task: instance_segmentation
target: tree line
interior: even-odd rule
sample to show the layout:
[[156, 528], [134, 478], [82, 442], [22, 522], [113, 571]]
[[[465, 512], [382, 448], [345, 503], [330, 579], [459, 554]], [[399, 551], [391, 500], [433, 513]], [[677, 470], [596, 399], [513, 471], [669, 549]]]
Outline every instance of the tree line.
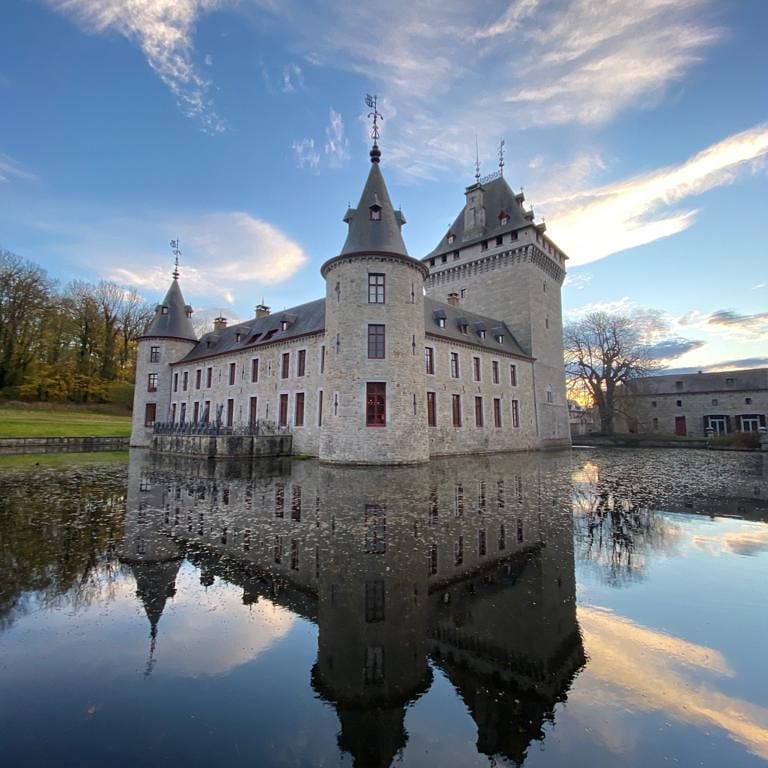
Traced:
[[154, 308], [135, 292], [110, 281], [92, 283], [76, 280], [63, 285], [52, 279], [42, 267], [0, 248], [0, 395], [7, 398], [78, 403], [109, 402], [131, 405], [137, 338], [142, 334], [154, 312]]

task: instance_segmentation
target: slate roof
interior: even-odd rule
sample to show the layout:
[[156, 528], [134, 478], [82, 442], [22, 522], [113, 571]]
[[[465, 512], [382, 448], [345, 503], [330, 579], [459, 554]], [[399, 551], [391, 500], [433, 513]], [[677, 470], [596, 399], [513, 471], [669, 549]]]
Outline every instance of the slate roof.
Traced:
[[[204, 334], [198, 343], [178, 364], [184, 364], [214, 356], [239, 352], [246, 349], [256, 349], [265, 345], [325, 331], [325, 299], [319, 299], [305, 304]], [[507, 326], [501, 321], [466, 311], [465, 307], [446, 304], [425, 297], [425, 331], [450, 341], [473, 344], [493, 352], [503, 351], [517, 356], [530, 357], [520, 346]], [[458, 324], [459, 318], [464, 318], [468, 327], [468, 333], [463, 335]], [[436, 321], [436, 315], [444, 315], [446, 319], [446, 328], [440, 328]], [[494, 338], [495, 330], [504, 334], [504, 342], [501, 346]], [[486, 339], [481, 339], [478, 332], [481, 327], [486, 330]], [[285, 331], [281, 330], [282, 320], [288, 320], [289, 324]]]
[[[464, 225], [466, 204], [461, 210], [451, 226], [433, 251], [426, 256], [423, 260], [451, 252], [457, 249], [500, 234], [518, 230], [533, 224], [533, 213], [523, 208], [524, 194], [512, 191], [505, 178], [500, 176], [482, 185], [483, 193], [483, 202], [486, 214], [486, 222], [484, 227], [479, 233], [465, 239], [465, 230]], [[499, 225], [499, 216], [503, 211], [510, 220], [503, 226]], [[456, 237], [453, 243], [448, 243], [448, 234], [452, 234]]]
[[[394, 210], [377, 160], [371, 164], [370, 171], [357, 208], [349, 208], [343, 220], [349, 224], [348, 233], [340, 255], [362, 252], [379, 251], [409, 256], [401, 234], [401, 227], [406, 221], [401, 212]], [[372, 220], [370, 214], [372, 205], [379, 208], [380, 220]]]
[[177, 279], [174, 278], [162, 303], [156, 306], [154, 316], [143, 336], [148, 337], [175, 338], [189, 340], [196, 340], [197, 338], [191, 319], [188, 315], [193, 310], [185, 302]]
[[[447, 339], [446, 340], [472, 344], [483, 348], [490, 352], [505, 352], [513, 355], [530, 358], [529, 354], [525, 352], [504, 322], [468, 311], [461, 305], [456, 306], [424, 297], [425, 332]], [[495, 339], [495, 334], [503, 334], [504, 340], [500, 345]], [[436, 320], [442, 316], [445, 320], [445, 327], [441, 328]], [[482, 328], [486, 331], [486, 338], [482, 339], [479, 333]], [[466, 323], [467, 333], [463, 333], [459, 326]]]
[[[179, 361], [180, 364], [217, 355], [236, 352], [246, 349], [255, 349], [266, 344], [285, 341], [300, 336], [323, 331], [325, 326], [325, 299], [319, 299], [299, 306], [217, 330], [204, 334], [196, 346], [183, 358]], [[281, 330], [281, 324], [284, 319], [288, 322], [287, 329]]]

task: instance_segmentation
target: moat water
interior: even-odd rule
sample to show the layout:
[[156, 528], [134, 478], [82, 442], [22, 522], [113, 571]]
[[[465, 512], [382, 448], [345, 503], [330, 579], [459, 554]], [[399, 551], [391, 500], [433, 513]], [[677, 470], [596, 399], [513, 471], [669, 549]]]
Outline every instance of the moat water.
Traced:
[[7, 766], [435, 766], [755, 766], [768, 764], [768, 455], [694, 451], [573, 449], [567, 452], [438, 460], [418, 468], [334, 468], [311, 461], [211, 464], [149, 455], [0, 459], [0, 761]]

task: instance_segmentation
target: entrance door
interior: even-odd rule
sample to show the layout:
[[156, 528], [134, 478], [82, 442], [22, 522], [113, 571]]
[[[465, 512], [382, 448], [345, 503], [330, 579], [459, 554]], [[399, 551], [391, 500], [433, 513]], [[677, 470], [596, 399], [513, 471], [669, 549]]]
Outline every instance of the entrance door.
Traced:
[[685, 416], [675, 416], [675, 434], [678, 436], [687, 436], [686, 421]]

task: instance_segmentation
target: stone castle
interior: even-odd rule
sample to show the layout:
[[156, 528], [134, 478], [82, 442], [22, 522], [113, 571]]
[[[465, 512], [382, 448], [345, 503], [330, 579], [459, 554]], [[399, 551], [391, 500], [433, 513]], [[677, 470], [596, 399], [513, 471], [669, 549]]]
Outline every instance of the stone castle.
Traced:
[[321, 266], [326, 283], [326, 297], [275, 314], [259, 304], [255, 318], [229, 327], [222, 317], [198, 340], [191, 321], [192, 309], [183, 299], [176, 270], [167, 294], [139, 343], [131, 445], [150, 447], [156, 426], [202, 424], [241, 433], [269, 421], [291, 432], [293, 452], [336, 463], [403, 464], [425, 462], [433, 456], [562, 447], [570, 444], [562, 349], [561, 289], [567, 256], [545, 235], [545, 229], [524, 206], [523, 193], [514, 193], [500, 172], [466, 187], [466, 204], [435, 249], [419, 261], [409, 255], [400, 232], [406, 218], [392, 205], [380, 167], [381, 152], [374, 141], [370, 171], [357, 207], [346, 210], [347, 236], [340, 253]]

